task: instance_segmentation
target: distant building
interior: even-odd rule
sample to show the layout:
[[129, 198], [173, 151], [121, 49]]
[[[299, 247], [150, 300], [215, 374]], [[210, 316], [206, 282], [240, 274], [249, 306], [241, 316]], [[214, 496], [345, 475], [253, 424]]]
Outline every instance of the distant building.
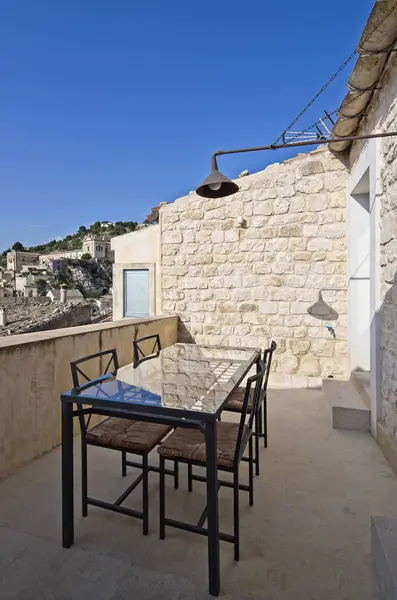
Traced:
[[20, 272], [24, 274], [28, 274], [31, 273], [35, 275], [39, 274], [43, 274], [45, 275], [47, 271], [47, 267], [46, 265], [34, 264], [23, 264], [20, 270]]
[[18, 272], [20, 271], [23, 265], [27, 264], [31, 265], [35, 265], [39, 264], [40, 254], [31, 252], [23, 251], [17, 251], [13, 250], [7, 253], [7, 269], [11, 271]]
[[0, 283], [0, 298], [9, 297], [13, 295], [13, 290], [5, 285], [4, 284], [5, 282], [3, 281], [1, 282]]
[[[27, 272], [38, 269], [49, 269], [53, 272], [63, 267], [66, 260], [79, 260], [85, 254], [90, 254], [93, 260], [98, 261], [107, 260], [114, 261], [114, 254], [111, 249], [111, 242], [96, 237], [90, 234], [85, 237], [83, 243], [83, 248], [74, 250], [66, 250], [42, 254], [25, 251], [11, 251], [7, 253], [7, 270], [12, 273]], [[112, 224], [108, 222], [105, 228]]]
[[9, 282], [13, 281], [14, 277], [14, 272], [9, 270], [5, 270], [0, 268], [0, 283], [3, 282]]
[[49, 270], [53, 273], [61, 269], [65, 266], [66, 262], [66, 259], [53, 259], [49, 260], [48, 265]]
[[114, 255], [111, 249], [111, 242], [99, 239], [92, 235], [88, 235], [84, 238], [83, 245], [83, 254], [90, 254], [92, 258], [97, 261], [105, 260], [105, 259], [113, 261], [114, 259]]
[[50, 261], [59, 261], [69, 259], [81, 259], [82, 253], [83, 255], [83, 250], [78, 250], [62, 251], [45, 254], [41, 254], [39, 257], [40, 264], [49, 266]]
[[36, 297], [38, 294], [37, 283], [39, 280], [48, 281], [48, 276], [44, 273], [32, 274], [30, 273], [24, 274], [21, 273], [15, 276], [15, 291], [18, 296], [31, 297]]
[[24, 288], [23, 293], [22, 295], [25, 297], [37, 297], [38, 295], [38, 290], [36, 285], [32, 284], [26, 284]]

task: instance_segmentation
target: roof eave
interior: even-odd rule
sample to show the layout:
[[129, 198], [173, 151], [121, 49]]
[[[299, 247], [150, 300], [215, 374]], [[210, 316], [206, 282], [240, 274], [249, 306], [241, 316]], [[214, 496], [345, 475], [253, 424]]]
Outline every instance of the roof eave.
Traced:
[[[374, 6], [364, 29], [358, 47], [359, 56], [353, 69], [347, 85], [349, 90], [342, 102], [338, 112], [338, 118], [332, 130], [332, 137], [338, 137], [351, 136], [357, 131], [377, 88], [377, 84], [384, 71], [392, 49], [397, 41], [397, 10], [392, 10], [396, 0], [378, 0]], [[343, 142], [333, 142], [329, 144], [330, 149], [336, 152], [342, 152], [349, 148], [352, 142], [347, 141]]]

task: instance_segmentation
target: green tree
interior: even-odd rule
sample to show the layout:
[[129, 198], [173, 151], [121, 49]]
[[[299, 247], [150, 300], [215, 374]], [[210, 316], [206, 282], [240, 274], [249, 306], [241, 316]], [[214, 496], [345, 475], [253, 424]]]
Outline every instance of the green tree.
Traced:
[[18, 241], [19, 242], [15, 242], [12, 247], [12, 250], [19, 251], [23, 251], [24, 249], [24, 247], [22, 243]]
[[85, 253], [81, 256], [81, 260], [83, 260], [88, 261], [92, 259], [92, 257], [90, 253]]
[[124, 223], [127, 228], [131, 231], [134, 231], [136, 228], [138, 224], [138, 223], [133, 221], [129, 221]]
[[87, 228], [83, 225], [78, 228], [78, 233], [79, 235], [83, 235], [87, 233]]
[[98, 221], [91, 225], [90, 230], [95, 233], [100, 233], [102, 229], [101, 223], [102, 222]]
[[37, 288], [38, 296], [45, 296], [47, 292], [47, 286], [48, 288], [47, 281], [43, 279], [39, 279], [36, 283]]
[[69, 268], [65, 265], [65, 266], [57, 271], [54, 275], [54, 282], [62, 286], [63, 285], [73, 287], [72, 282], [73, 284], [73, 279], [72, 274]]

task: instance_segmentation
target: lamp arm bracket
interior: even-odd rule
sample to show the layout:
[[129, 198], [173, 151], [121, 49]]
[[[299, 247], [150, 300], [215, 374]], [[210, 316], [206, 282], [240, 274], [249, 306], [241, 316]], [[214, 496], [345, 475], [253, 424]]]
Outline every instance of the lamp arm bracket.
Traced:
[[238, 149], [222, 150], [215, 151], [212, 155], [212, 170], [217, 170], [217, 157], [222, 155], [261, 151], [283, 149], [293, 147], [300, 147], [312, 145], [318, 145], [329, 144], [335, 142], [353, 141], [387, 137], [397, 136], [397, 131], [390, 132], [383, 132], [372, 134], [347, 136], [337, 137], [325, 139], [321, 139], [282, 144], [277, 145], [273, 144], [264, 146], [243, 148]]

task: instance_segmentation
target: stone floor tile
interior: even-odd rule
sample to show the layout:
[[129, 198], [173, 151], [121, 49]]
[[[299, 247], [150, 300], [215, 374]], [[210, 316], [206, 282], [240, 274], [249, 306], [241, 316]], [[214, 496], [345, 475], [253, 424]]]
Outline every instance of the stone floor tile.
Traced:
[[131, 573], [126, 576], [121, 582], [111, 600], [130, 600], [132, 596], [140, 600], [202, 600], [203, 594], [202, 589], [198, 589], [193, 583], [184, 578], [152, 569], [139, 566], [134, 566]]
[[5, 568], [9, 566], [22, 555], [27, 548], [35, 541], [35, 537], [29, 535], [15, 530], [4, 527], [0, 527], [0, 574]]
[[[228, 600], [379, 600], [370, 548], [370, 515], [397, 515], [397, 481], [372, 438], [365, 434], [332, 430], [321, 392], [316, 390], [278, 390], [269, 391], [269, 449], [261, 449], [261, 476], [255, 479], [255, 507], [249, 507], [246, 493], [240, 492], [241, 560], [235, 564], [232, 544], [221, 543], [221, 599]], [[61, 549], [61, 522], [60, 449], [55, 449], [0, 483], [0, 600], [104, 600], [185, 598], [195, 600], [207, 600], [207, 539], [167, 527], [165, 541], [158, 539], [158, 474], [150, 473], [150, 534], [144, 538], [141, 521], [90, 506], [87, 519], [80, 516], [80, 445], [77, 437], [75, 447], [75, 546], [67, 550]], [[115, 499], [138, 474], [131, 468], [126, 479], [121, 478], [121, 453], [89, 447], [89, 494], [107, 500]], [[167, 477], [167, 516], [196, 523], [205, 504], [205, 485], [195, 482], [193, 493], [187, 492], [186, 468], [181, 467], [180, 490], [174, 490], [172, 478]], [[232, 491], [222, 487], [219, 496], [221, 531], [232, 532]], [[141, 509], [141, 489], [137, 488], [126, 502], [126, 506]], [[247, 464], [241, 464], [241, 480], [247, 480]], [[158, 459], [155, 451], [149, 460], [155, 464]]]

